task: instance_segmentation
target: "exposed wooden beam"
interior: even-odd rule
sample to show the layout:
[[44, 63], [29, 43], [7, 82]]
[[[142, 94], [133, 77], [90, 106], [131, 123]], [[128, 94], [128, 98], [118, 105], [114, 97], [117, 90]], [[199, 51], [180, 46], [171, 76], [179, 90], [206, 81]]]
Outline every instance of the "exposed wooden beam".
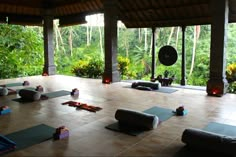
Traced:
[[59, 26], [61, 27], [75, 25], [83, 24], [87, 23], [86, 18], [85, 20], [85, 15], [73, 15], [69, 16], [59, 17]]
[[36, 26], [42, 26], [43, 24], [42, 20], [43, 21], [42, 17], [36, 16], [21, 16], [15, 15], [12, 15], [8, 16], [8, 21], [7, 19], [8, 24], [24, 25], [25, 27], [25, 25]]
[[186, 25], [184, 24], [188, 23], [188, 26], [193, 25], [210, 24], [211, 18], [209, 17], [199, 17], [197, 18], [184, 19], [168, 20], [163, 20], [141, 21], [137, 21], [129, 19], [125, 19], [121, 20], [125, 25], [128, 28], [133, 28], [137, 27], [141, 28], [150, 27], [164, 27], [179, 26]]

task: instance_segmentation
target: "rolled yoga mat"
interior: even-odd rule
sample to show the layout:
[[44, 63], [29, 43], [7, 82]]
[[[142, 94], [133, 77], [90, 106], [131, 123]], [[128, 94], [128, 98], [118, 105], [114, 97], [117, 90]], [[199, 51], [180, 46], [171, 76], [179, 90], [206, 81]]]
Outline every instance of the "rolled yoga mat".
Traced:
[[133, 82], [131, 86], [133, 88], [145, 87], [150, 88], [154, 90], [158, 90], [159, 88], [159, 83], [149, 82]]
[[216, 152], [223, 153], [227, 155], [236, 155], [236, 138], [234, 137], [226, 136], [221, 134], [217, 134], [215, 133], [202, 130], [198, 129], [185, 129], [185, 130], [182, 135], [182, 141], [190, 147], [201, 150], [206, 150]]
[[157, 116], [149, 114], [142, 112], [135, 111], [126, 109], [118, 109], [115, 114], [115, 117], [121, 125], [122, 124], [129, 125], [134, 127], [141, 128], [149, 130], [157, 128], [157, 126], [159, 122], [159, 118]]
[[7, 88], [5, 87], [0, 87], [0, 96], [4, 96], [8, 95], [9, 92]]
[[21, 89], [20, 91], [19, 89], [19, 94], [23, 100], [28, 101], [33, 101], [40, 100], [41, 97], [41, 93], [37, 91], [28, 89]]

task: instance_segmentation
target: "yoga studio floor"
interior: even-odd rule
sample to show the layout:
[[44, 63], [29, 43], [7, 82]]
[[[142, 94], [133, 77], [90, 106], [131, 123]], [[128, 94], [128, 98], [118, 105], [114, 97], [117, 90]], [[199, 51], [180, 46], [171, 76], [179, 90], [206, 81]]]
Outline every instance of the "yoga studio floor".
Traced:
[[[70, 133], [69, 138], [55, 141], [53, 140], [48, 140], [38, 144], [33, 145], [27, 148], [9, 153], [3, 156], [56, 156], [54, 157], [63, 156], [144, 156], [173, 157], [184, 145], [181, 141], [181, 137], [182, 133], [185, 128], [203, 128], [210, 122], [218, 122], [227, 124], [236, 125], [236, 94], [227, 94], [222, 97], [213, 97], [207, 96], [206, 91], [202, 90], [175, 88], [177, 91], [170, 93], [137, 90], [130, 88], [131, 82], [121, 82], [110, 84], [102, 84], [101, 79], [88, 79], [68, 76], [57, 75], [53, 76], [37, 76], [13, 79], [0, 80], [0, 84], [4, 84], [18, 82], [22, 82], [26, 80], [30, 82], [30, 87], [35, 87], [39, 85], [44, 86], [44, 92], [49, 92], [61, 90], [66, 90], [70, 91], [74, 88], [78, 88], [80, 92], [79, 98], [74, 98], [69, 95], [28, 103], [22, 103], [11, 100], [20, 96], [16, 95], [0, 96], [0, 105], [8, 105], [12, 111], [9, 115], [0, 115], [0, 134], [5, 135], [37, 125], [44, 124], [54, 127], [65, 126], [69, 129]], [[139, 111], [143, 111], [154, 106], [166, 108], [175, 110], [179, 105], [183, 105], [188, 111], [187, 116], [174, 116], [163, 122], [155, 129], [136, 136], [132, 136], [118, 132], [111, 131], [104, 127], [110, 124], [116, 122], [114, 115], [118, 108], [126, 108]], [[67, 101], [76, 101], [103, 108], [95, 113], [84, 110], [76, 110], [76, 108], [61, 104]], [[26, 88], [22, 86], [8, 88], [15, 89]]]

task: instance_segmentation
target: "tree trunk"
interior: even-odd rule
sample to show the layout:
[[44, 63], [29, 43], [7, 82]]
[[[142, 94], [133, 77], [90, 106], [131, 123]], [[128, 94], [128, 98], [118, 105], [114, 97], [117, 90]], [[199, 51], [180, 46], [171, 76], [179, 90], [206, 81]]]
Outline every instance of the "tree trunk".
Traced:
[[90, 25], [86, 24], [87, 31], [86, 35], [87, 33], [87, 46], [91, 45], [90, 44], [90, 37], [89, 32], [90, 34], [89, 27], [89, 26]]
[[177, 27], [176, 39], [176, 43], [175, 46], [177, 50], [178, 45], [179, 33], [180, 27]]
[[191, 66], [189, 74], [189, 76], [191, 76], [193, 71], [195, 59], [196, 47], [197, 41], [200, 35], [200, 26], [195, 26], [194, 29], [194, 35], [193, 44], [192, 57]]
[[172, 27], [171, 30], [171, 32], [168, 39], [167, 45], [170, 45], [170, 42], [174, 31], [174, 27]]
[[103, 38], [102, 33], [101, 26], [98, 26], [99, 31], [100, 43], [100, 47], [101, 57], [102, 59], [104, 55], [103, 44]]
[[147, 39], [148, 33], [147, 28], [144, 28], [145, 35], [144, 48], [145, 52], [147, 52], [147, 47], [148, 49], [147, 42], [148, 42]]
[[54, 52], [58, 52], [59, 48], [58, 35], [58, 27], [56, 21], [53, 22], [54, 26], [55, 38], [55, 40], [56, 44], [55, 42], [56, 47], [56, 51]]
[[72, 37], [73, 33], [73, 29], [70, 25], [69, 30], [69, 34], [68, 39], [70, 50], [70, 56], [74, 55], [73, 54], [73, 38]]

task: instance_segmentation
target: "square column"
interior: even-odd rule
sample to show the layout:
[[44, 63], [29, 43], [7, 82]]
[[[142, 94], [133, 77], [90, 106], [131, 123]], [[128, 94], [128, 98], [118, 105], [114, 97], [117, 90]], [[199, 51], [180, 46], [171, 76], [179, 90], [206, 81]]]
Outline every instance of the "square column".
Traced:
[[117, 12], [118, 14], [117, 8], [116, 1], [106, 0], [104, 3], [104, 20], [105, 24], [104, 28], [105, 40], [105, 67], [103, 77], [103, 83], [119, 82], [120, 80], [120, 74], [118, 70], [117, 53]]
[[226, 54], [227, 38], [228, 28], [227, 30], [228, 24], [228, 13], [229, 11], [228, 0], [213, 1], [213, 0], [211, 2], [212, 14], [211, 35], [211, 42], [210, 63], [210, 78], [208, 82], [207, 83], [207, 91], [208, 95], [216, 96], [220, 96], [224, 95], [227, 91], [228, 83], [226, 79]]
[[56, 67], [54, 61], [54, 52], [53, 35], [53, 16], [47, 16], [49, 15], [45, 16], [44, 17], [43, 29], [44, 41], [44, 65], [43, 74], [49, 75], [53, 75], [56, 74]]

